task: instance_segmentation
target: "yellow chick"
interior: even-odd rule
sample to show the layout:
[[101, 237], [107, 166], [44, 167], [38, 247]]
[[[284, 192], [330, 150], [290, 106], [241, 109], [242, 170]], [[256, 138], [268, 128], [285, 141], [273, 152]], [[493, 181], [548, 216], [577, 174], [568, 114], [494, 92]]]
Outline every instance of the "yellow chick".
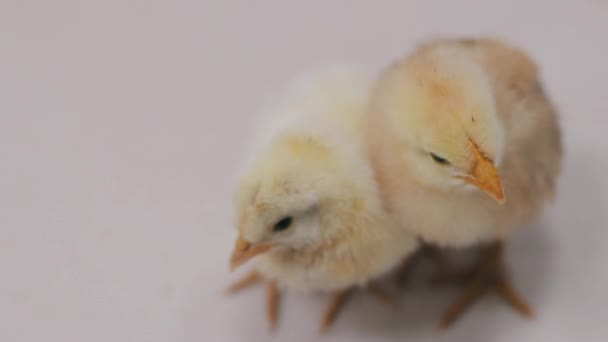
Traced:
[[366, 152], [364, 125], [373, 82], [355, 68], [332, 68], [298, 78], [281, 97], [272, 110], [269, 128], [261, 132], [261, 140], [237, 187], [235, 198], [235, 208], [239, 235], [231, 259], [232, 271], [256, 255], [255, 271], [232, 286], [229, 292], [234, 292], [261, 280], [268, 281], [268, 297], [267, 314], [272, 329], [276, 324], [280, 289], [322, 292], [333, 294], [322, 321], [321, 330], [325, 330], [333, 320], [351, 288], [362, 287], [396, 267], [417, 248], [417, 240], [412, 233], [396, 226], [385, 211]]
[[486, 246], [479, 263], [467, 276], [471, 283], [444, 315], [440, 327], [446, 327], [456, 319], [465, 308], [490, 287], [494, 287], [523, 314], [532, 315], [530, 308], [511, 286], [502, 263], [502, 241], [539, 213], [546, 202], [553, 198], [562, 158], [562, 147], [556, 111], [542, 89], [536, 64], [524, 52], [498, 39], [485, 38], [481, 39], [442, 39], [423, 44], [408, 57], [388, 68], [379, 79], [371, 103], [368, 131], [370, 155], [387, 208], [399, 222], [411, 229], [428, 244], [446, 247]]

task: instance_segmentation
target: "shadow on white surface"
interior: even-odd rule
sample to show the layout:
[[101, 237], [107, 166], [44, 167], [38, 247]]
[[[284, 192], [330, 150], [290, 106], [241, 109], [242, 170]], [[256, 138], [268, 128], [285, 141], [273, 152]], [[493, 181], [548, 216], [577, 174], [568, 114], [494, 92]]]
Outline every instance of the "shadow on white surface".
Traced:
[[[400, 301], [401, 311], [394, 314], [373, 302], [358, 303], [342, 318], [349, 321], [348, 326], [358, 335], [373, 337], [383, 336], [395, 340], [404, 339], [417, 341], [430, 340], [441, 340], [492, 341], [506, 318], [510, 325], [534, 324], [534, 321], [528, 321], [521, 317], [496, 295], [489, 293], [471, 306], [452, 327], [444, 331], [437, 330], [437, 323], [444, 312], [458, 294], [460, 287], [430, 287], [426, 282], [430, 269], [429, 265], [423, 265], [425, 269], [418, 274], [412, 285], [402, 290]], [[508, 250], [509, 265], [515, 285], [535, 308], [542, 308], [545, 299], [543, 295], [545, 291], [552, 251], [545, 240], [544, 229], [535, 228], [526, 232], [519, 238], [513, 241]], [[524, 262], [526, 264], [512, 263], [513, 259]], [[511, 254], [517, 254], [514, 258]]]

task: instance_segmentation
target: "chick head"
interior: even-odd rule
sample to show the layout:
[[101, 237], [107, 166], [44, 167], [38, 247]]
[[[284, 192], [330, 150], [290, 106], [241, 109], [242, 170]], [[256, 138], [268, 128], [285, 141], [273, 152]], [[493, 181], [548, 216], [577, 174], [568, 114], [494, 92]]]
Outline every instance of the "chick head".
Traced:
[[388, 70], [380, 80], [375, 99], [375, 110], [381, 111], [385, 115], [387, 126], [398, 138], [397, 148], [401, 158], [405, 159], [419, 182], [441, 189], [474, 189], [473, 185], [484, 191], [501, 204], [505, 202], [505, 195], [497, 168], [502, 158], [503, 132], [498, 121], [491, 85], [483, 70], [471, 60], [455, 51], [438, 49], [429, 53], [412, 57]]
[[[285, 134], [276, 138], [255, 161], [237, 188], [235, 199], [235, 207], [239, 234], [231, 260], [231, 269], [234, 269], [257, 255], [277, 249], [290, 250], [298, 250], [321, 245], [332, 239], [348, 224], [344, 210], [357, 210], [350, 204], [359, 202], [357, 195], [358, 180], [353, 178], [358, 176], [357, 166], [346, 162], [343, 154], [338, 155], [334, 149], [324, 141], [313, 136]], [[366, 176], [371, 180], [371, 174]]]

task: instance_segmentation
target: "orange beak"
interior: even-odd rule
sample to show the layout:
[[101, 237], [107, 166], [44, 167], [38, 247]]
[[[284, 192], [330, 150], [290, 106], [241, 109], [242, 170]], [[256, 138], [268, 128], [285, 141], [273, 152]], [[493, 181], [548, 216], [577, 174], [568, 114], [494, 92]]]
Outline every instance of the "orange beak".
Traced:
[[500, 204], [504, 204], [506, 200], [504, 190], [498, 171], [491, 160], [481, 153], [478, 147], [474, 142], [470, 141], [470, 147], [474, 155], [475, 162], [470, 175], [465, 177], [465, 181], [476, 186], [484, 191]]
[[256, 256], [269, 250], [272, 246], [268, 244], [253, 245], [242, 238], [242, 234], [239, 234], [238, 238], [237, 238], [230, 262], [230, 270], [232, 271]]

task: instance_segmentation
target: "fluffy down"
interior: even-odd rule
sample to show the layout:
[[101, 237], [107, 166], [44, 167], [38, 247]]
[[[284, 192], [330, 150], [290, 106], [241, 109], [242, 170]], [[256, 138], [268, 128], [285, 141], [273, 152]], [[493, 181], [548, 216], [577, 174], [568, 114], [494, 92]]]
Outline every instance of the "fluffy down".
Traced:
[[[240, 180], [235, 197], [236, 218], [240, 233], [248, 243], [272, 245], [271, 249], [257, 257], [255, 266], [266, 278], [274, 280], [284, 288], [310, 291], [336, 291], [363, 285], [393, 269], [418, 247], [416, 240], [410, 232], [395, 225], [384, 209], [367, 155], [364, 139], [364, 127], [372, 84], [369, 78], [355, 67], [343, 67], [327, 69], [296, 79], [269, 111], [269, 122], [260, 132], [255, 151]], [[292, 220], [290, 227], [276, 232], [277, 222], [287, 218]]]
[[[537, 66], [524, 52], [497, 39], [440, 39], [420, 46], [412, 55], [388, 68], [380, 78], [373, 96], [368, 128], [369, 152], [388, 209], [398, 221], [405, 224], [426, 241], [445, 246], [466, 246], [482, 242], [495, 241], [507, 237], [521, 225], [539, 214], [545, 203], [554, 197], [562, 156], [562, 147], [556, 111], [541, 86]], [[506, 203], [500, 204], [475, 187], [462, 181], [476, 164], [471, 146], [479, 150], [479, 154], [497, 169], [506, 195]], [[437, 163], [432, 154], [438, 155], [448, 163]]]

